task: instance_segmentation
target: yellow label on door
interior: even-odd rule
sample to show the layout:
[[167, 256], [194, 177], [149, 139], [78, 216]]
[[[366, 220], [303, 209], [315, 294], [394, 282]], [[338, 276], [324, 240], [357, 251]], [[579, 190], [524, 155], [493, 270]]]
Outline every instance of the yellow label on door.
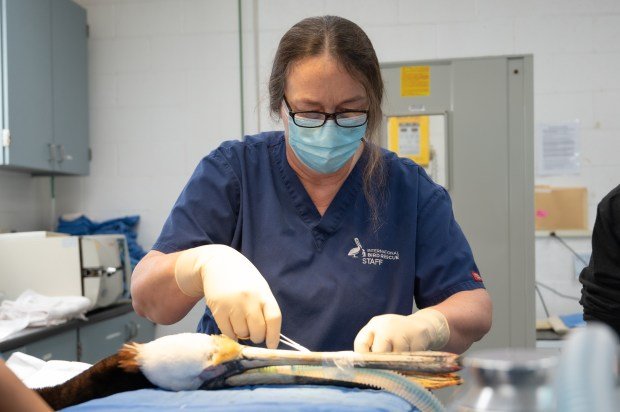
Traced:
[[401, 97], [426, 96], [430, 96], [430, 66], [405, 66], [401, 68]]
[[407, 157], [424, 167], [428, 166], [430, 161], [429, 122], [429, 116], [394, 116], [388, 118], [388, 149], [395, 152], [402, 157]]

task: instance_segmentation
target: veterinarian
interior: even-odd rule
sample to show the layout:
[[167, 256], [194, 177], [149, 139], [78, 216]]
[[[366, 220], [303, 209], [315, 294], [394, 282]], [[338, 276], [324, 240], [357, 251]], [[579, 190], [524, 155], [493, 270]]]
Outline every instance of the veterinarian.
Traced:
[[[358, 26], [343, 18], [328, 16], [305, 19], [291, 28], [280, 41], [269, 80], [270, 112], [282, 120], [284, 131], [267, 132], [222, 144], [200, 162], [173, 208], [155, 245], [134, 270], [131, 287], [135, 311], [162, 325], [177, 322], [203, 297], [208, 308], [198, 326], [199, 332], [220, 333], [276, 348], [281, 332], [311, 350], [401, 351], [430, 349], [462, 352], [486, 334], [491, 325], [491, 303], [464, 234], [455, 220], [447, 191], [431, 181], [421, 167], [378, 146], [383, 88], [379, 64], [370, 40]], [[414, 304], [421, 309], [412, 314]]]

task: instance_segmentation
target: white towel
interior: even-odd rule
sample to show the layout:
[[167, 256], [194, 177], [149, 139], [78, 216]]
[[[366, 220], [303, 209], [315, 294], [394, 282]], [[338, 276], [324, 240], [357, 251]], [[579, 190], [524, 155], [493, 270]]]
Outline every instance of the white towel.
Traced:
[[39, 388], [57, 385], [68, 380], [87, 369], [92, 365], [80, 362], [51, 360], [46, 362], [35, 357], [20, 352], [16, 352], [11, 355], [6, 364], [25, 385], [30, 388]]
[[6, 337], [14, 333], [24, 329], [27, 327], [29, 322], [28, 318], [23, 318], [19, 319], [5, 320], [0, 320], [0, 342]]
[[90, 299], [82, 296], [67, 296], [53, 297], [41, 295], [31, 290], [26, 290], [14, 301], [4, 300], [0, 306], [0, 340], [11, 334], [30, 326], [44, 326], [57, 325], [74, 318], [84, 318], [84, 314], [91, 306]]

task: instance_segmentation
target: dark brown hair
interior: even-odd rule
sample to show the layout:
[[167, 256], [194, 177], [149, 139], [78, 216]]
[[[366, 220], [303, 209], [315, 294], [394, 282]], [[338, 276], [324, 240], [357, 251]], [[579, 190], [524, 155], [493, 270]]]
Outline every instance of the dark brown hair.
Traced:
[[382, 118], [381, 106], [384, 89], [379, 63], [371, 41], [360, 27], [347, 19], [335, 16], [320, 16], [307, 18], [297, 23], [286, 32], [280, 41], [274, 60], [269, 82], [270, 108], [272, 115], [278, 115], [283, 101], [287, 75], [292, 64], [304, 58], [327, 53], [338, 61], [352, 77], [361, 83], [365, 90], [369, 104], [368, 123], [365, 138], [365, 149], [368, 153], [368, 158], [363, 175], [365, 196], [371, 209], [371, 217], [374, 228], [379, 228], [379, 212], [385, 180], [384, 167], [378, 141], [378, 133]]

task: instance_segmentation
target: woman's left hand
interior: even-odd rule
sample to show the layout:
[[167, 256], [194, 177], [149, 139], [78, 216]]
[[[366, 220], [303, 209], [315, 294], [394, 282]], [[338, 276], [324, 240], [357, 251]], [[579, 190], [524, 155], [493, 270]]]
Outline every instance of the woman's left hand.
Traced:
[[371, 319], [368, 324], [361, 329], [354, 341], [354, 351], [359, 352], [402, 352], [426, 350], [438, 350], [444, 347], [450, 338], [450, 329], [445, 316], [436, 309], [426, 308], [408, 316], [392, 314], [380, 315]]

